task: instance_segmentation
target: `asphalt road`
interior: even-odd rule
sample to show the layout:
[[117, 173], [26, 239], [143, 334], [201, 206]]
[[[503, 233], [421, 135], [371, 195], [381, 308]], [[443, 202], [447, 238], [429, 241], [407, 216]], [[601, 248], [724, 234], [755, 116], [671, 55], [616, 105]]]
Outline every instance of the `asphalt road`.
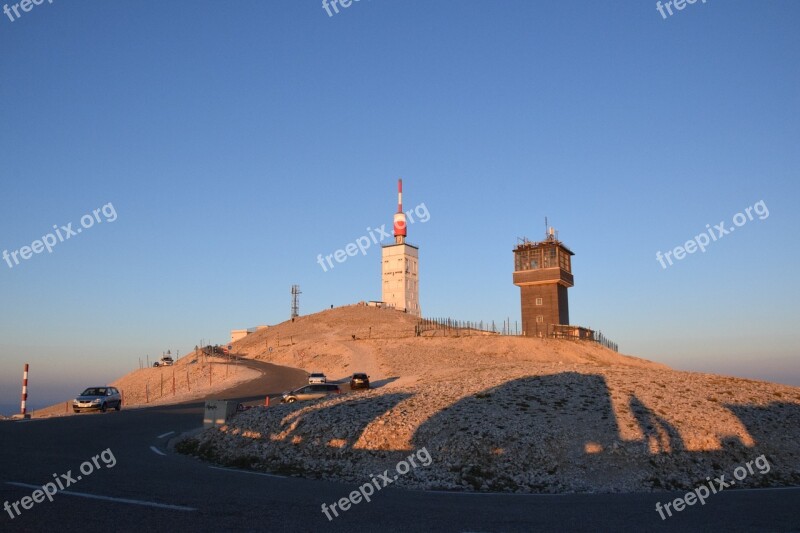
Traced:
[[[167, 451], [169, 438], [202, 425], [203, 402], [179, 405], [0, 424], [0, 506], [8, 501], [11, 512], [0, 508], [0, 531], [287, 531], [295, 533], [313, 531], [492, 532], [535, 531], [800, 531], [800, 489], [764, 490], [730, 490], [711, 496], [704, 506], [692, 506], [663, 521], [655, 510], [655, 503], [672, 500], [680, 493], [569, 495], [492, 495], [405, 491], [388, 487], [375, 494], [371, 502], [362, 502], [329, 521], [321, 511], [322, 503], [330, 504], [350, 494], [354, 485], [273, 476], [219, 468]], [[303, 384], [306, 376], [299, 370], [263, 364], [264, 376], [213, 397], [254, 401]], [[66, 488], [40, 503], [26, 501], [28, 509], [17, 503], [18, 516], [11, 505], [57, 477]]]

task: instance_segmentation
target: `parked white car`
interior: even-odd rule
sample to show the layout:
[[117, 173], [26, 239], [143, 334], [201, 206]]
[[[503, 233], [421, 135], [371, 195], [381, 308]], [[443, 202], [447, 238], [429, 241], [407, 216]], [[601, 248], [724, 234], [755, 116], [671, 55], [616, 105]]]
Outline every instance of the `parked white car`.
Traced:
[[173, 357], [169, 356], [164, 356], [158, 361], [154, 362], [153, 367], [168, 366], [172, 366], [174, 363]]
[[327, 382], [327, 379], [324, 373], [318, 372], [313, 373], [309, 374], [308, 381], [309, 384], [323, 384]]

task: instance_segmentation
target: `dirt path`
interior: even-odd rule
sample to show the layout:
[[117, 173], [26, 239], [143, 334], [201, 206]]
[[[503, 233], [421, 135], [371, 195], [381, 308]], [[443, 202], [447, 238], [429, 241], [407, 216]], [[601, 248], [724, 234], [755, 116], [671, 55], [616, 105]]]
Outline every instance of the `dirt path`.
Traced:
[[341, 343], [345, 348], [349, 350], [351, 354], [350, 363], [350, 374], [358, 372], [363, 372], [370, 376], [370, 381], [377, 381], [385, 378], [384, 374], [381, 369], [379, 362], [371, 347], [365, 345], [358, 342]]

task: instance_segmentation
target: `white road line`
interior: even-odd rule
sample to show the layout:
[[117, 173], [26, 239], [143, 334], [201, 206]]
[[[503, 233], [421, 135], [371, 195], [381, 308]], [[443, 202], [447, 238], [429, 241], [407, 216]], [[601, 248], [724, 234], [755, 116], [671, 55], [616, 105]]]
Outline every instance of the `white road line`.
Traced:
[[157, 436], [158, 439], [161, 439], [166, 437], [175, 433], [174, 431], [170, 431], [161, 435]]
[[287, 479], [287, 477], [278, 475], [258, 472], [254, 472], [245, 470], [218, 467], [210, 466], [209, 468], [213, 469], [226, 471], [233, 472], [270, 477], [282, 479]]
[[166, 456], [166, 454], [161, 451], [154, 446], [150, 446], [150, 448], [153, 452], [162, 456]]
[[[160, 508], [182, 511], [195, 511], [198, 509], [190, 507], [137, 500], [125, 498], [118, 498], [91, 494], [71, 491], [61, 491], [56, 494], [60, 494], [112, 502], [125, 503]], [[12, 482], [6, 482], [7, 484], [22, 487], [36, 489], [41, 489], [41, 485], [36, 485], [24, 483]]]

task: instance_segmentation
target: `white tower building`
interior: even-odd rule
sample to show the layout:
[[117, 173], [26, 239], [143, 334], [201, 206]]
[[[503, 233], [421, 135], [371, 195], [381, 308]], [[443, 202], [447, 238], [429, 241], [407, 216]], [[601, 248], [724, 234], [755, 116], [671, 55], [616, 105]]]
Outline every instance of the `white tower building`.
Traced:
[[421, 316], [419, 301], [419, 295], [418, 248], [405, 242], [407, 231], [406, 217], [402, 207], [402, 181], [401, 178], [398, 182], [398, 210], [394, 217], [394, 229], [395, 243], [382, 246], [382, 299], [387, 305], [415, 316]]

